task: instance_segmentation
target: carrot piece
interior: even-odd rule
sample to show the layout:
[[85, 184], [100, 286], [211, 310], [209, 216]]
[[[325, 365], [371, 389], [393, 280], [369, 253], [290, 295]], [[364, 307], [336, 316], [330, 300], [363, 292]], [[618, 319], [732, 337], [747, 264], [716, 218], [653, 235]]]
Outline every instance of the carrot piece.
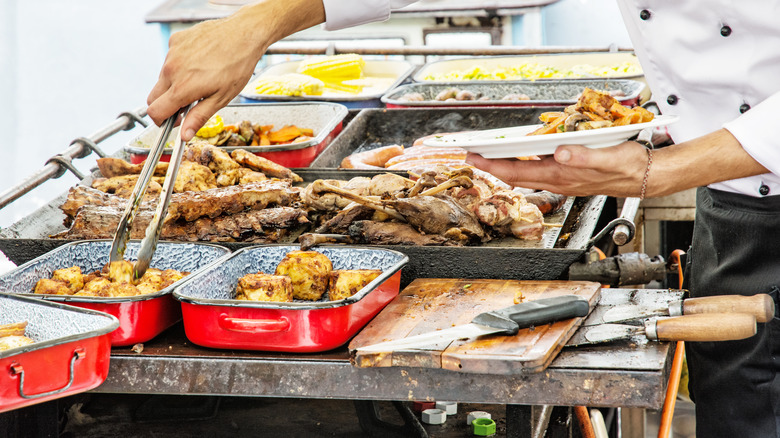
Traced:
[[259, 140], [257, 135], [255, 135], [252, 140], [250, 144], [250, 146], [258, 146], [259, 144]]
[[559, 126], [563, 124], [568, 115], [564, 114], [558, 117], [549, 123], [544, 125], [532, 132], [526, 135], [542, 135], [547, 134], [556, 133]]
[[305, 128], [300, 128], [302, 135], [308, 136], [309, 137], [313, 137], [314, 135], [313, 129]]
[[238, 133], [239, 131], [239, 129], [237, 125], [224, 125], [224, 130], [234, 133]]
[[543, 123], [547, 123], [563, 115], [565, 113], [561, 112], [545, 112], [539, 115], [539, 120], [543, 122]]
[[263, 133], [262, 132], [259, 136], [259, 145], [263, 146], [267, 146], [271, 144], [267, 134]]
[[271, 143], [282, 143], [291, 141], [298, 137], [302, 134], [300, 129], [296, 126], [292, 125], [288, 125], [276, 131], [273, 131], [268, 134], [268, 137]]

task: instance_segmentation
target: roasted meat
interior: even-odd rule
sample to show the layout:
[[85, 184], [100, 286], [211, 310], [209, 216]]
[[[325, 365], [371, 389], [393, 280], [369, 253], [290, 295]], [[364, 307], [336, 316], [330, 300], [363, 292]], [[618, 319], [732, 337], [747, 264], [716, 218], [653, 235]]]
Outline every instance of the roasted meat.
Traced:
[[282, 275], [273, 275], [262, 273], [257, 273], [253, 274], [248, 274], [240, 278], [237, 285], [235, 298], [239, 300], [287, 302], [293, 302], [293, 292], [292, 281], [290, 277]]
[[0, 337], [0, 351], [2, 351], [29, 345], [34, 343], [34, 340], [26, 336], [7, 336], [3, 337]]
[[217, 183], [213, 172], [207, 167], [197, 163], [189, 161], [182, 161], [179, 168], [174, 186], [174, 192], [179, 193], [189, 191], [202, 191], [217, 188]]
[[216, 183], [218, 187], [225, 187], [235, 185], [267, 180], [269, 178], [264, 174], [244, 167], [237, 169], [233, 169], [219, 173], [216, 177]]
[[275, 275], [286, 275], [291, 279], [294, 298], [305, 300], [319, 300], [326, 291], [328, 286], [330, 272], [333, 270], [332, 263], [328, 257], [321, 253], [314, 251], [291, 251], [280, 261], [276, 268]]
[[261, 172], [268, 176], [283, 179], [289, 179], [295, 182], [300, 182], [304, 180], [288, 168], [280, 165], [272, 161], [254, 154], [242, 149], [237, 149], [230, 153], [232, 158], [237, 163], [253, 170]]
[[183, 154], [182, 160], [194, 162], [206, 166], [215, 173], [219, 173], [233, 169], [237, 169], [241, 166], [232, 159], [228, 153], [218, 147], [214, 146], [203, 140], [198, 140], [194, 139], [187, 144]]
[[474, 206], [474, 211], [481, 222], [488, 226], [501, 235], [509, 235], [526, 240], [538, 240], [542, 238], [544, 231], [543, 216], [538, 208], [534, 205], [525, 201], [522, 194], [511, 191], [503, 190], [495, 193], [488, 197], [483, 199]]
[[352, 296], [380, 275], [382, 271], [378, 269], [357, 269], [353, 270], [333, 270], [329, 275], [328, 296], [329, 300], [334, 301], [344, 299]]
[[81, 269], [77, 266], [67, 268], [54, 270], [50, 280], [59, 281], [66, 283], [72, 294], [83, 288], [84, 284], [83, 277]]
[[[139, 175], [145, 163], [133, 164], [129, 163], [123, 159], [111, 157], [97, 158], [97, 164], [101, 174], [104, 178], [109, 178], [117, 176], [130, 175]], [[167, 171], [169, 163], [167, 162], [158, 162], [155, 167], [154, 175], [164, 177]]]
[[[125, 198], [130, 198], [137, 183], [139, 175], [125, 175], [123, 176], [117, 176], [109, 178], [98, 178], [93, 181], [92, 187], [103, 192]], [[145, 194], [145, 199], [152, 197], [157, 197], [162, 190], [162, 183], [165, 178], [153, 177], [150, 181]]]
[[13, 336], [24, 336], [28, 323], [29, 322], [25, 321], [13, 323], [0, 325], [0, 337]]
[[408, 223], [396, 222], [380, 222], [368, 220], [358, 220], [349, 225], [347, 232], [354, 240], [368, 244], [387, 245], [439, 246], [462, 246], [464, 242], [460, 240], [453, 240], [442, 235], [434, 234], [423, 234], [418, 231]]
[[34, 293], [40, 294], [57, 295], [73, 295], [74, 291], [70, 289], [69, 285], [66, 281], [60, 280], [55, 280], [44, 278], [38, 281], [35, 286]]

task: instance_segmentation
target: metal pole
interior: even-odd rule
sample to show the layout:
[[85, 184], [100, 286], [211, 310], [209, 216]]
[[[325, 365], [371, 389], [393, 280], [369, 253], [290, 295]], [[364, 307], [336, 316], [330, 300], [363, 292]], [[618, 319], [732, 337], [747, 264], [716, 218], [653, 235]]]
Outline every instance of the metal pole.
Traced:
[[448, 48], [425, 46], [373, 47], [369, 48], [351, 43], [333, 43], [316, 46], [311, 42], [296, 44], [292, 42], [286, 42], [282, 45], [271, 45], [265, 53], [270, 55], [277, 54], [296, 54], [309, 55], [349, 53], [364, 55], [379, 55], [426, 56], [437, 55], [442, 56], [507, 55], [522, 55], [574, 53], [613, 52], [633, 52], [632, 48], [600, 47], [566, 47], [560, 46], [538, 47], [512, 46], [500, 46]]
[[[48, 180], [53, 178], [57, 178], [65, 172], [65, 168], [61, 164], [51, 161], [41, 169], [30, 176], [19, 184], [1, 193], [0, 194], [0, 210], [4, 207], [37, 187]], [[124, 114], [120, 116], [113, 122], [106, 127], [88, 136], [87, 139], [95, 143], [99, 143], [120, 131], [132, 129], [137, 121], [146, 116], [146, 106], [142, 106], [129, 114]], [[67, 149], [58, 155], [68, 160], [76, 158], [82, 158], [90, 154], [92, 150], [81, 142], [76, 141]]]

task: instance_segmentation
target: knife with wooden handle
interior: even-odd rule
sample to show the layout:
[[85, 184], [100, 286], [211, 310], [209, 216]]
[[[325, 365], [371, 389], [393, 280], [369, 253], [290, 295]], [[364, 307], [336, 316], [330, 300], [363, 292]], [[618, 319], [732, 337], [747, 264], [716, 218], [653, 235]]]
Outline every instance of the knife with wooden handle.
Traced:
[[580, 328], [565, 345], [575, 346], [602, 343], [644, 335], [648, 340], [659, 341], [686, 341], [703, 342], [724, 341], [745, 339], [755, 335], [757, 329], [755, 316], [747, 313], [711, 313], [707, 314], [698, 314], [664, 318], [655, 318], [646, 320], [644, 325], [606, 324]]
[[[667, 307], [659, 308], [645, 307], [634, 305], [618, 305], [606, 311], [602, 317], [603, 323], [614, 323], [641, 319], [656, 316], [675, 316], [714, 313], [745, 313], [753, 315], [757, 322], [765, 323], [773, 318], [775, 313], [775, 307], [773, 299], [768, 294], [758, 294], [753, 296], [727, 295], [692, 298], [671, 302]], [[587, 325], [596, 325], [592, 322]]]

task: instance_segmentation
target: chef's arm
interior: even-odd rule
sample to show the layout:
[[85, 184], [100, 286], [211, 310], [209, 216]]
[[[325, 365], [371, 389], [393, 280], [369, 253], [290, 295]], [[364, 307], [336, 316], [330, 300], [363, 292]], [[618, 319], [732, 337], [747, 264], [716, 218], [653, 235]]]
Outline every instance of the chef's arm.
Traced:
[[590, 149], [580, 145], [565, 145], [558, 148], [553, 156], [544, 156], [540, 161], [526, 160], [488, 160], [476, 155], [469, 154], [467, 161], [515, 186], [547, 190], [561, 194], [582, 196], [602, 194], [619, 197], [635, 197], [640, 195], [645, 174], [647, 174], [646, 197], [662, 196], [690, 188], [707, 185], [712, 183], [767, 173], [767, 168], [755, 160], [728, 129], [721, 129], [690, 141], [655, 150], [648, 170], [649, 155], [643, 146], [634, 142], [626, 142], [613, 147], [598, 149]]

